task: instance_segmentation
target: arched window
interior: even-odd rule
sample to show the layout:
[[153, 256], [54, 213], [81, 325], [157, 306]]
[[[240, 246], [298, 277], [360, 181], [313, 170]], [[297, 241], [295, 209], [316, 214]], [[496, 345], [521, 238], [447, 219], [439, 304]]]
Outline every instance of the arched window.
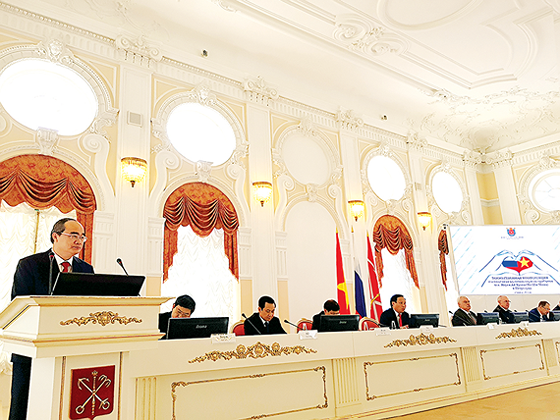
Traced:
[[183, 185], [174, 191], [167, 200], [164, 209], [165, 224], [164, 235], [164, 283], [162, 287], [162, 295], [175, 296], [186, 294], [191, 295], [197, 303], [196, 316], [229, 316], [232, 320], [237, 314], [237, 290], [238, 266], [237, 233], [239, 224], [235, 208], [227, 196], [218, 189], [208, 184], [197, 182]]
[[393, 200], [398, 200], [404, 195], [406, 186], [406, 181], [402, 170], [394, 160], [386, 156], [380, 155], [372, 158], [369, 162], [367, 168], [367, 175], [369, 183], [372, 189], [377, 196], [384, 201]]

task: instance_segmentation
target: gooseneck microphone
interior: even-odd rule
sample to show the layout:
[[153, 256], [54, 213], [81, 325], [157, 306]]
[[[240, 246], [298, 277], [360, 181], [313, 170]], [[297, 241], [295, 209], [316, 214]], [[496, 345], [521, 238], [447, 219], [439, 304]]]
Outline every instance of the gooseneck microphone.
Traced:
[[250, 324], [259, 335], [263, 335], [262, 334], [256, 327], [247, 317], [244, 313], [242, 313], [242, 317]]
[[123, 263], [121, 259], [119, 258], [117, 258], [116, 261], [121, 267], [127, 276], [129, 275], [129, 274], [125, 268]]
[[52, 271], [53, 267], [54, 253], [51, 252], [49, 255], [49, 261], [50, 259], [49, 268], [49, 289], [48, 294], [51, 295], [52, 295], [53, 291], [52, 280]]
[[296, 325], [290, 322], [286, 319], [284, 319], [284, 322], [294, 327], [296, 327], [297, 330], [299, 330], [299, 327]]

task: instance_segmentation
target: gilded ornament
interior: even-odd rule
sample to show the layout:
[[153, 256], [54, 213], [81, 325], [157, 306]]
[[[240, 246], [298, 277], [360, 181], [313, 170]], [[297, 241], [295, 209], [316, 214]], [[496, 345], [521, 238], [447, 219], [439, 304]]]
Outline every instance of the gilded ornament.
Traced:
[[106, 325], [118, 323], [122, 325], [126, 325], [130, 323], [140, 323], [143, 321], [140, 319], [121, 316], [117, 313], [110, 311], [98, 311], [100, 312], [90, 313], [88, 317], [73, 318], [65, 321], [60, 321], [60, 325], [66, 325], [75, 324], [79, 326], [85, 325], [89, 323], [98, 324], [104, 327]]
[[437, 337], [433, 334], [426, 335], [422, 333], [422, 334], [416, 336], [410, 335], [408, 339], [402, 340], [395, 340], [388, 344], [383, 347], [388, 348], [395, 346], [397, 347], [404, 346], [413, 346], [417, 345], [438, 344], [444, 344], [454, 342], [456, 342], [456, 340], [446, 336], [442, 337]]
[[234, 351], [216, 351], [208, 352], [189, 361], [189, 363], [201, 362], [209, 360], [214, 361], [221, 359], [225, 360], [253, 358], [264, 358], [270, 356], [278, 356], [294, 354], [298, 355], [303, 354], [316, 353], [316, 350], [307, 348], [304, 346], [281, 347], [278, 342], [274, 342], [271, 346], [258, 342], [256, 344], [246, 347], [240, 343]]
[[528, 328], [522, 328], [520, 327], [516, 329], [513, 329], [509, 332], [504, 332], [495, 337], [495, 339], [507, 338], [526, 337], [531, 336], [542, 335], [541, 333], [535, 330], [528, 330]]

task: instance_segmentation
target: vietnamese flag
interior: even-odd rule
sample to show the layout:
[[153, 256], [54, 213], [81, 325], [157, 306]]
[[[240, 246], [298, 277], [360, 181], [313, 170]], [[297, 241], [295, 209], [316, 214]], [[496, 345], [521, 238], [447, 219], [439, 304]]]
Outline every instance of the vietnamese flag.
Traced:
[[502, 266], [517, 272], [519, 274], [524, 270], [529, 268], [533, 266], [533, 264], [531, 260], [524, 256], [517, 260], [510, 260], [504, 259], [503, 263], [502, 261]]
[[349, 302], [346, 282], [345, 280], [343, 266], [342, 256], [339, 239], [338, 230], [336, 233], [336, 262], [337, 284], [337, 297], [338, 303], [340, 307], [340, 314], [350, 314]]

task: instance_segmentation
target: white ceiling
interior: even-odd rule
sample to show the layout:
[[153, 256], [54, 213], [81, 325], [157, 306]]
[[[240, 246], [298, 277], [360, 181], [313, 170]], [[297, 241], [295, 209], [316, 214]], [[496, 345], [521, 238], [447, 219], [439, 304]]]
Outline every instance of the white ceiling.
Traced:
[[[410, 130], [460, 146], [484, 152], [500, 149], [560, 132], [560, 84], [557, 67], [560, 49], [560, 0], [200, 0], [18, 0], [18, 6], [112, 37], [122, 34], [137, 37], [142, 35], [146, 43], [156, 45], [166, 56], [240, 80], [260, 76], [283, 96], [333, 112], [340, 108], [351, 109], [369, 124], [405, 133]], [[201, 58], [202, 49], [208, 50], [208, 58]]]

